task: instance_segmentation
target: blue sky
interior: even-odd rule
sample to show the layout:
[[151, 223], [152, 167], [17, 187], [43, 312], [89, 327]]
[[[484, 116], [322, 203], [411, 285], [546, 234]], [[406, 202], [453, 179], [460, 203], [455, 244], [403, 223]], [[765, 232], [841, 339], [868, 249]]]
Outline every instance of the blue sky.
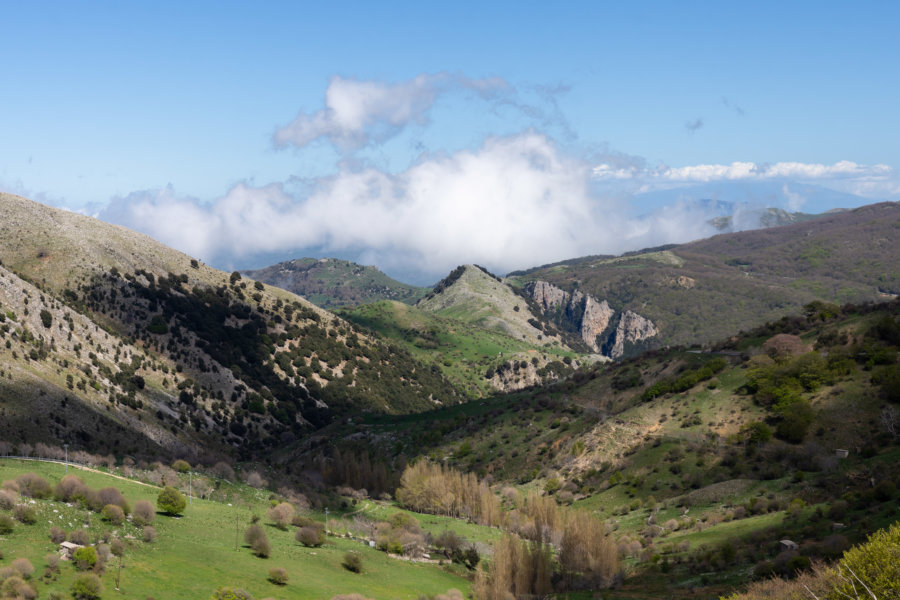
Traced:
[[578, 255], [620, 251], [706, 235], [704, 210], [691, 202], [707, 195], [808, 210], [900, 197], [900, 69], [900, 5], [893, 2], [760, 2], [743, 4], [714, 2], [452, 3], [9, 2], [1, 1], [0, 188], [134, 227], [220, 267], [250, 267], [302, 255], [335, 255], [371, 263], [407, 279], [426, 281], [463, 262], [479, 262], [501, 272]]

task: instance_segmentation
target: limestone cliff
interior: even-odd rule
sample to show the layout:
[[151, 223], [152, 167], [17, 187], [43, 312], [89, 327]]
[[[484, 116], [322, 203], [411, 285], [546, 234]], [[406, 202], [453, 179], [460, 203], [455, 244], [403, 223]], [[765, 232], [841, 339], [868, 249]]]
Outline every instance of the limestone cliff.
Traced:
[[611, 358], [620, 358], [626, 353], [626, 344], [636, 344], [658, 335], [658, 329], [652, 321], [632, 311], [627, 310], [618, 315], [606, 300], [599, 300], [578, 290], [570, 293], [545, 281], [537, 280], [524, 285], [523, 292], [535, 302], [546, 317], [564, 330], [575, 332], [590, 349]]
[[658, 334], [658, 330], [654, 324], [648, 319], [627, 309], [621, 316], [613, 338], [609, 340], [613, 342], [611, 347], [608, 351], [608, 356], [614, 359], [622, 357], [625, 352], [625, 343], [635, 344], [655, 336]]
[[598, 339], [609, 326], [615, 312], [604, 299], [602, 302], [597, 302], [593, 297], [588, 295], [585, 298], [580, 330], [581, 335], [586, 344], [595, 351], [599, 351]]

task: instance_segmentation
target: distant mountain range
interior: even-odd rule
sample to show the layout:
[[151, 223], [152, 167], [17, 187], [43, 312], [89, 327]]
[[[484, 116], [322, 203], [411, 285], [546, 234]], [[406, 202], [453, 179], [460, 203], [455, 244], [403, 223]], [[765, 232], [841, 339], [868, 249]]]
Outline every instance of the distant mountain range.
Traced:
[[[530, 344], [545, 345], [554, 338], [567, 351], [618, 358], [635, 355], [644, 349], [674, 344], [704, 343], [775, 318], [814, 299], [837, 303], [886, 299], [900, 292], [898, 225], [900, 210], [897, 203], [884, 203], [847, 211], [837, 210], [822, 214], [791, 213], [777, 208], [750, 209], [729, 201], [701, 200], [708, 212], [722, 214], [713, 223], [726, 234], [704, 240], [615, 256], [583, 257], [512, 273], [502, 281], [472, 265], [454, 272], [415, 306], [445, 318], [465, 321], [467, 327], [479, 326]], [[344, 261], [303, 259], [301, 265], [319, 264], [317, 281], [331, 280], [315, 288], [322, 303], [342, 303], [372, 273], [382, 273]], [[396, 298], [399, 288], [370, 286], [369, 299]], [[384, 333], [398, 328], [382, 321], [384, 315], [367, 324]], [[523, 299], [520, 312], [511, 312], [508, 289]], [[369, 311], [362, 310], [345, 313], [352, 320]], [[269, 275], [264, 280], [275, 283], [276, 279]], [[293, 272], [284, 268], [286, 279]]]

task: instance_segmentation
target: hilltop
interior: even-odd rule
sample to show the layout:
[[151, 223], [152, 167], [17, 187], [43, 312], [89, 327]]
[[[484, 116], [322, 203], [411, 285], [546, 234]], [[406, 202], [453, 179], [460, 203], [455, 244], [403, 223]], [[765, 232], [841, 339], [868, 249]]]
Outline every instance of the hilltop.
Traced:
[[376, 267], [360, 265], [349, 261], [331, 258], [302, 258], [283, 262], [259, 269], [242, 271], [243, 275], [286, 290], [303, 297], [322, 308], [331, 309], [347, 306], [355, 306], [383, 300], [391, 300], [413, 305], [430, 290], [398, 282], [386, 275]]

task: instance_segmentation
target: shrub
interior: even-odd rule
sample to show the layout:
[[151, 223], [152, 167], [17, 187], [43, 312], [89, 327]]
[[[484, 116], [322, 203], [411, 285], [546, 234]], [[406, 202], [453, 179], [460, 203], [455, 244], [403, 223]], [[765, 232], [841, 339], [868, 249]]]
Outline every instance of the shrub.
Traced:
[[286, 585], [289, 579], [286, 569], [278, 567], [269, 570], [268, 576], [268, 580], [273, 583], [277, 585]]
[[258, 472], [254, 471], [249, 473], [246, 477], [245, 482], [252, 487], [256, 488], [260, 488], [266, 486], [266, 481]]
[[99, 599], [103, 591], [102, 583], [97, 575], [91, 573], [79, 575], [72, 584], [71, 591], [74, 600], [94, 600]]
[[254, 554], [262, 558], [267, 558], [270, 553], [270, 545], [264, 530], [258, 523], [253, 523], [244, 531], [244, 542], [250, 547]]
[[82, 529], [78, 529], [72, 531], [69, 535], [69, 541], [76, 544], [83, 545], [87, 545], [90, 541], [88, 532]]
[[53, 573], [59, 573], [59, 563], [61, 559], [60, 555], [55, 553], [50, 553], [46, 554], [45, 559], [47, 570]]
[[76, 549], [73, 553], [72, 557], [76, 568], [79, 570], [86, 570], [92, 568], [96, 565], [98, 558], [96, 549], [92, 546], [85, 546]]
[[0, 509], [5, 510], [11, 510], [17, 502], [17, 494], [10, 490], [0, 490]]
[[22, 495], [40, 499], [48, 498], [52, 496], [52, 489], [47, 480], [34, 473], [24, 473], [15, 478], [19, 487], [19, 491]]
[[182, 459], [178, 459], [173, 462], [171, 466], [176, 471], [180, 473], [188, 473], [191, 469], [191, 465], [186, 461]]
[[0, 535], [6, 535], [12, 533], [14, 526], [14, 522], [12, 518], [8, 515], [4, 514], [0, 514]]
[[110, 552], [114, 555], [118, 557], [123, 556], [126, 548], [126, 544], [122, 539], [118, 538], [114, 538], [110, 544]]
[[318, 522], [309, 517], [300, 514], [296, 514], [292, 520], [292, 525], [297, 527], [316, 526], [320, 525]]
[[224, 587], [218, 587], [209, 600], [254, 600], [254, 597], [248, 592], [240, 588]]
[[362, 570], [362, 559], [359, 553], [355, 552], [346, 552], [342, 561], [342, 566], [349, 571], [356, 573], [360, 573]]
[[170, 486], [166, 486], [163, 490], [160, 491], [157, 500], [157, 508], [165, 513], [173, 516], [181, 514], [184, 510], [186, 506], [186, 501], [183, 495], [176, 489]]
[[544, 491], [548, 493], [548, 494], [552, 494], [556, 492], [561, 488], [561, 484], [558, 478], [552, 478], [547, 480], [544, 487]]
[[20, 573], [23, 579], [29, 579], [34, 572], [34, 568], [31, 562], [26, 558], [18, 558], [12, 561], [11, 565], [14, 569]]
[[133, 510], [132, 519], [133, 524], [140, 527], [141, 526], [152, 524], [155, 518], [155, 510], [151, 502], [147, 500], [140, 500], [136, 502]]
[[104, 519], [114, 525], [120, 525], [125, 519], [125, 515], [122, 508], [114, 504], [108, 504], [102, 509], [101, 514]]
[[291, 522], [294, 514], [294, 508], [289, 502], [282, 502], [268, 509], [267, 516], [280, 529], [285, 530]]
[[99, 503], [102, 508], [109, 504], [119, 506], [125, 514], [130, 513], [130, 505], [118, 489], [111, 487], [106, 487], [97, 492]]
[[235, 475], [233, 468], [225, 462], [217, 462], [212, 469], [212, 473], [223, 479], [230, 481], [234, 481]]
[[37, 597], [37, 592], [21, 577], [14, 575], [5, 579], [0, 586], [0, 594], [4, 598], [12, 598], [26, 600], [32, 600]]
[[143, 541], [146, 543], [153, 543], [157, 537], [157, 533], [154, 527], [148, 525], [143, 528]]
[[66, 533], [63, 529], [56, 527], [51, 527], [49, 535], [52, 542], [58, 544], [66, 540]]
[[318, 547], [324, 544], [326, 536], [325, 537], [324, 527], [320, 524], [315, 524], [318, 526], [309, 526], [298, 528], [296, 535], [296, 540], [305, 546], [310, 547]]
[[62, 502], [69, 502], [77, 498], [82, 495], [87, 486], [85, 484], [82, 479], [75, 475], [68, 474], [64, 476], [57, 484], [54, 489], [53, 495], [56, 500]]
[[32, 506], [23, 504], [15, 505], [14, 511], [14, 515], [17, 520], [25, 524], [31, 524], [35, 523], [37, 519], [36, 514], [36, 509]]

